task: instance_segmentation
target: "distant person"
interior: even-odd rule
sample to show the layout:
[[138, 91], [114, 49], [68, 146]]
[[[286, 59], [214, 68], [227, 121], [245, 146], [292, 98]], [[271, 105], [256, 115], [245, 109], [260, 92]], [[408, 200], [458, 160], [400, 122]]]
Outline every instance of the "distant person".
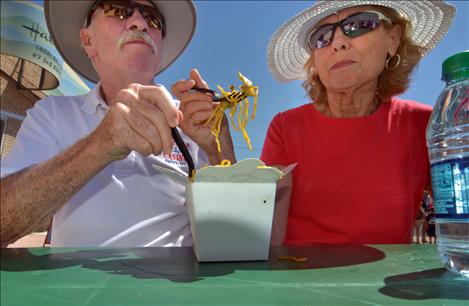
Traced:
[[[273, 35], [268, 48], [268, 63], [273, 76], [280, 81], [303, 79], [305, 88], [312, 102], [276, 115], [269, 127], [261, 156], [265, 164], [283, 166], [298, 163], [292, 175], [293, 186], [284, 243], [290, 245], [355, 243], [360, 244], [391, 244], [410, 243], [413, 223], [418, 212], [423, 191], [429, 183], [429, 163], [425, 138], [425, 131], [432, 110], [430, 106], [398, 98], [408, 87], [412, 71], [423, 56], [436, 46], [451, 25], [455, 12], [455, 7], [441, 1], [399, 1], [372, 1], [366, 6], [363, 1], [319, 1], [288, 21]], [[421, 16], [436, 16], [429, 21]]]
[[426, 233], [428, 238], [428, 242], [435, 245], [436, 241], [435, 221], [435, 216], [434, 207], [432, 206], [431, 205], [428, 209], [427, 215], [425, 219], [426, 221]]
[[[115, 247], [181, 246], [193, 245], [186, 205], [184, 188], [153, 168], [153, 163], [186, 172], [188, 167], [172, 138], [170, 128], [175, 127], [182, 121], [182, 114], [166, 88], [153, 82], [153, 78], [177, 59], [191, 39], [195, 29], [196, 13], [191, 1], [125, 1], [109, 0], [87, 1], [53, 1], [45, 0], [45, 14], [51, 36], [65, 61], [79, 73], [98, 84], [88, 95], [71, 97], [49, 97], [40, 101], [29, 111], [18, 133], [16, 143], [8, 157], [2, 160], [1, 199], [1, 241], [2, 247], [37, 229], [39, 224], [53, 216], [51, 247], [83, 247], [92, 246]], [[213, 138], [195, 141], [182, 134], [183, 140], [194, 160], [196, 168], [208, 162], [217, 164], [223, 159], [235, 160], [230, 135], [225, 135], [224, 156], [210, 149], [217, 146]]]
[[414, 223], [413, 237], [415, 237], [415, 241], [414, 242], [418, 244], [422, 243], [426, 243], [425, 219], [426, 215], [427, 203], [430, 203], [431, 198], [427, 191], [425, 190], [423, 194], [419, 210], [417, 214], [416, 219]]

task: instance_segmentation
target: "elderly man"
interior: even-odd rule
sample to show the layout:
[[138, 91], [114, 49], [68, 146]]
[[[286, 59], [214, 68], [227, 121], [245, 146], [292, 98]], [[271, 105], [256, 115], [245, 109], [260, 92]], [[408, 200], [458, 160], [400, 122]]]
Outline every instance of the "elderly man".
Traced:
[[[94, 89], [86, 96], [66, 97], [49, 97], [39, 102], [29, 111], [17, 136], [17, 143], [8, 157], [2, 161], [1, 200], [1, 242], [4, 246], [33, 231], [46, 219], [53, 217], [51, 246], [184, 246], [193, 244], [185, 204], [184, 189], [154, 169], [151, 164], [158, 164], [181, 171], [187, 171], [187, 165], [171, 136], [171, 128], [182, 122], [183, 116], [166, 87], [153, 84], [153, 78], [172, 63], [183, 51], [191, 39], [195, 28], [195, 10], [191, 1], [123, 1], [109, 0], [87, 1], [45, 1], [45, 11], [50, 33], [65, 61], [78, 72], [91, 81], [99, 81]], [[196, 168], [206, 163], [218, 163], [223, 159], [235, 160], [229, 131], [225, 140], [223, 156], [217, 153], [213, 137], [206, 138], [191, 132], [192, 139], [182, 134], [183, 140], [193, 158]], [[192, 70], [188, 86], [206, 86], [196, 70]]]

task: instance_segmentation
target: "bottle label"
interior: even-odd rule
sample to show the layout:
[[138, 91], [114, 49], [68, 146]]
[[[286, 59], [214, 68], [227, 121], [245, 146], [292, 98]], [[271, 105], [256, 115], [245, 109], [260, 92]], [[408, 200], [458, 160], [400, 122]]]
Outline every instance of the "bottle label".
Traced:
[[463, 158], [436, 163], [431, 166], [431, 175], [434, 198], [436, 218], [455, 219], [469, 219], [469, 158]]

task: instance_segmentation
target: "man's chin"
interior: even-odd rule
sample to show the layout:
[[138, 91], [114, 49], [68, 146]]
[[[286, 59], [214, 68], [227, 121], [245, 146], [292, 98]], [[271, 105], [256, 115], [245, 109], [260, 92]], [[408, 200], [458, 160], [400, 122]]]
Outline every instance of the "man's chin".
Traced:
[[158, 70], [157, 70], [156, 66], [154, 67], [150, 67], [147, 62], [147, 64], [145, 65], [133, 65], [129, 64], [122, 67], [122, 73], [135, 76], [139, 79], [152, 79], [155, 75]]
[[133, 65], [142, 66], [140, 65], [147, 66], [151, 66], [152, 63], [159, 63], [160, 61], [160, 57], [155, 55], [156, 54], [151, 53], [151, 51], [140, 51], [138, 52], [124, 52], [123, 57], [122, 55], [123, 61], [125, 61], [126, 62], [128, 66]]

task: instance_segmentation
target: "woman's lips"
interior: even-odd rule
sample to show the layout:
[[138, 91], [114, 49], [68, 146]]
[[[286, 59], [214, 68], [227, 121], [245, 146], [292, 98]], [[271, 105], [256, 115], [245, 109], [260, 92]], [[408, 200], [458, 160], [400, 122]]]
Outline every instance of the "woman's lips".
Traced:
[[338, 62], [331, 67], [330, 70], [335, 70], [347, 67], [356, 63], [355, 61], [351, 60], [344, 60], [339, 62]]

